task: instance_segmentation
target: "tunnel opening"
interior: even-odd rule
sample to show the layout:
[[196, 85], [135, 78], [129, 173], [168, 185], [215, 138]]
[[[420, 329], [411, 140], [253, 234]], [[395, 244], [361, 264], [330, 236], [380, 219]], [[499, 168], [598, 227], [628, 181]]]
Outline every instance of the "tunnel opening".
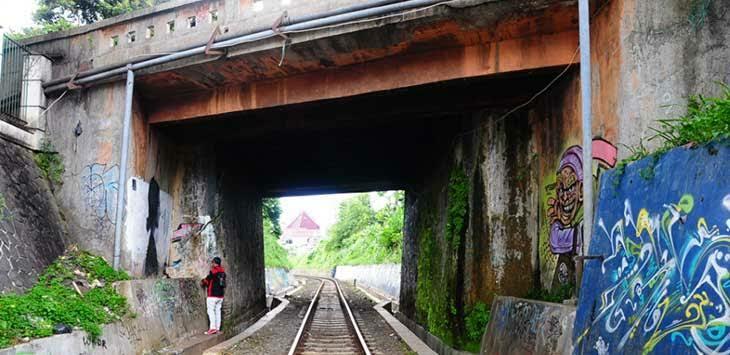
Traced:
[[[170, 251], [171, 259], [183, 260], [177, 269], [186, 270], [207, 257], [220, 254], [232, 276], [228, 314], [238, 320], [258, 314], [265, 306], [264, 210], [268, 198], [391, 190], [405, 191], [399, 308], [402, 314], [452, 346], [463, 349], [473, 348], [475, 340], [468, 321], [497, 294], [522, 296], [548, 278], [541, 274], [543, 249], [540, 222], [545, 176], [555, 163], [540, 154], [554, 155], [562, 148], [561, 135], [546, 136], [548, 128], [569, 133], [575, 127], [568, 123], [576, 114], [577, 74], [562, 67], [486, 77], [458, 80], [356, 96], [219, 115], [152, 125], [148, 134], [152, 137], [145, 169], [175, 201], [174, 213], [185, 223], [212, 224], [212, 235], [187, 250]], [[171, 276], [186, 276], [184, 271]]]

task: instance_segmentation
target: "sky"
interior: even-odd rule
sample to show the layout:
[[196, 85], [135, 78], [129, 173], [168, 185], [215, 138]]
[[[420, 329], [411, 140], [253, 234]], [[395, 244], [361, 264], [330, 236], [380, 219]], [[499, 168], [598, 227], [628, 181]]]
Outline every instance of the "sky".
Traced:
[[3, 31], [12, 30], [18, 31], [25, 27], [29, 27], [33, 24], [32, 15], [36, 7], [36, 0], [0, 0], [0, 24], [3, 28]]
[[[315, 195], [307, 196], [287, 197], [281, 198], [282, 214], [280, 218], [281, 227], [286, 227], [290, 223], [304, 210], [320, 226], [322, 231], [325, 232], [336, 222], [339, 204], [346, 199], [357, 194], [331, 194], [329, 195]], [[377, 210], [383, 207], [387, 201], [387, 197], [381, 197], [375, 192], [369, 193], [372, 207]]]

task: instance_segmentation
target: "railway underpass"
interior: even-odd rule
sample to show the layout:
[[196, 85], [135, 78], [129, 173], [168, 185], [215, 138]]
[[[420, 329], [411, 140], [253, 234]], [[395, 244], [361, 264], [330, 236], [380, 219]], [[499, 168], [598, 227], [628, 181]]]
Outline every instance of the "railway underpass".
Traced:
[[[186, 300], [213, 256], [221, 256], [230, 276], [224, 320], [230, 329], [243, 330], [267, 311], [261, 208], [262, 198], [315, 194], [398, 189], [406, 192], [398, 320], [425, 339], [438, 338], [438, 345], [428, 344], [441, 353], [470, 346], [468, 320], [479, 304], [491, 304], [499, 296], [525, 297], [530, 291], [576, 287], [576, 255], [585, 257], [592, 235], [582, 236], [583, 185], [596, 183], [604, 171], [616, 166], [620, 144], [636, 143], [647, 126], [647, 111], [657, 116], [658, 88], [638, 87], [644, 75], [632, 50], [653, 45], [626, 34], [628, 23], [666, 10], [625, 0], [598, 1], [591, 4], [593, 90], [592, 162], [583, 162], [579, 63], [577, 2], [548, 0], [526, 3], [515, 1], [323, 1], [289, 4], [265, 1], [263, 5], [236, 0], [171, 2], [68, 31], [32, 38], [22, 43], [34, 56], [42, 55], [38, 92], [47, 110], [14, 138], [37, 150], [42, 135], [65, 162], [63, 181], [52, 191], [71, 242], [114, 261], [137, 281], [156, 283], [127, 290], [136, 307], [150, 311], [180, 313], [180, 305], [158, 295], [167, 291]], [[169, 338], [178, 318], [155, 317], [161, 326], [138, 327], [137, 343], [146, 349], [161, 338]], [[571, 327], [553, 322], [552, 349], [568, 349], [573, 340]], [[682, 96], [674, 83], [661, 98]], [[685, 45], [683, 51], [724, 57], [711, 51], [695, 51]], [[595, 181], [583, 181], [584, 165]], [[153, 36], [140, 36], [149, 28], [157, 28]], [[309, 304], [300, 300], [299, 311]]]

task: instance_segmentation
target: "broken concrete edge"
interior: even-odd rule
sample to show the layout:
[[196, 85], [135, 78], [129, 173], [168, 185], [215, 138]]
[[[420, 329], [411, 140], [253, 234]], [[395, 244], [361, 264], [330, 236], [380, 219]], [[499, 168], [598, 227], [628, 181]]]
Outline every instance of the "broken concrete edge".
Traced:
[[216, 355], [223, 354], [227, 349], [244, 340], [266, 325], [288, 306], [289, 301], [284, 298], [276, 297], [280, 302], [278, 306], [268, 312], [252, 325], [247, 328], [242, 332], [235, 336], [234, 336], [227, 340], [207, 349], [202, 352], [203, 355]]
[[403, 314], [397, 311], [394, 315], [401, 323], [411, 331], [431, 349], [435, 349], [436, 353], [443, 355], [474, 355], [474, 353], [455, 349], [446, 344], [439, 338], [429, 332], [423, 327]]

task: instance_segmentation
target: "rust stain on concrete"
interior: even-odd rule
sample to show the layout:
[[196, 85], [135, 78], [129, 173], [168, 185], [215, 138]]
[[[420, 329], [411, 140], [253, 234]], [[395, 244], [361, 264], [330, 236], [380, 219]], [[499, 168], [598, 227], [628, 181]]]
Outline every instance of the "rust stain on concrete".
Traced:
[[[156, 100], [149, 107], [149, 123], [156, 123], [183, 120], [192, 118], [282, 105], [343, 97], [462, 78], [564, 65], [578, 59], [573, 55], [577, 46], [577, 32], [571, 31], [520, 39], [514, 39], [465, 47], [447, 48], [432, 51], [389, 57], [365, 63], [307, 73], [276, 79], [223, 87], [198, 93]], [[167, 75], [170, 80], [175, 80], [175, 75]]]

